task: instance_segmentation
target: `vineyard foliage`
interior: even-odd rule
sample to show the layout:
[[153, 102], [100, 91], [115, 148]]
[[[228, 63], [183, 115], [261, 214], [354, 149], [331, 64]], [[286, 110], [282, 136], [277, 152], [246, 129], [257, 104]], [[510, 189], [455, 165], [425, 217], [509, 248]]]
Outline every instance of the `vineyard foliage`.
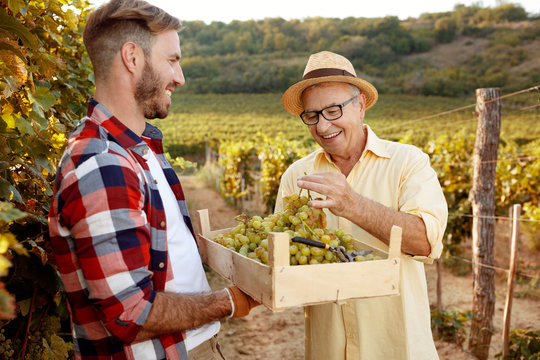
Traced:
[[0, 357], [6, 359], [67, 359], [71, 346], [69, 333], [66, 341], [57, 334], [69, 332], [68, 312], [61, 291], [61, 285], [50, 252], [47, 227], [47, 217], [56, 165], [65, 145], [66, 136], [85, 112], [87, 100], [93, 87], [90, 63], [81, 40], [82, 28], [89, 4], [88, 0], [51, 0], [47, 1], [21, 0], [0, 0], [0, 110], [0, 272], [3, 277], [0, 292], [0, 317], [4, 320], [0, 336]]
[[[521, 7], [511, 4], [503, 4], [493, 9], [459, 6], [453, 12], [423, 15], [421, 19], [400, 22], [397, 18], [371, 19], [315, 19], [298, 20], [266, 19], [260, 22], [211, 23], [188, 22], [181, 37], [187, 85], [175, 93], [169, 118], [154, 121], [164, 132], [167, 157], [174, 165], [183, 169], [196, 167], [206, 146], [219, 152], [221, 193], [237, 202], [257, 188], [267, 212], [272, 212], [280, 177], [290, 164], [317, 148], [305, 126], [281, 108], [279, 92], [299, 79], [309, 53], [320, 50], [334, 50], [350, 57], [361, 74], [368, 74], [381, 91], [379, 103], [367, 113], [366, 121], [381, 138], [411, 143], [422, 148], [430, 155], [448, 200], [451, 216], [445, 241], [449, 252], [459, 251], [459, 241], [470, 232], [470, 209], [468, 198], [471, 182], [475, 122], [474, 99], [410, 95], [418, 94], [447, 96], [470, 93], [477, 86], [503, 85], [503, 93], [539, 84], [540, 72], [533, 50], [538, 48], [539, 19], [528, 16]], [[56, 166], [66, 142], [66, 136], [85, 113], [87, 100], [93, 89], [92, 68], [81, 40], [82, 28], [89, 9], [89, 0], [0, 0], [0, 359], [66, 359], [71, 353], [68, 312], [51, 252], [47, 229], [47, 218]], [[513, 203], [523, 204], [523, 217], [539, 221], [540, 143], [539, 92], [512, 97], [503, 102], [502, 140], [497, 171], [497, 213], [504, 216]], [[418, 56], [442, 44], [449, 44], [460, 36], [483, 45], [477, 54], [451, 66], [439, 67]], [[533, 246], [540, 248], [540, 224], [532, 222], [526, 227]], [[463, 108], [460, 112], [444, 113], [454, 108]], [[196, 93], [225, 93], [220, 96]]]
[[[258, 189], [263, 202], [266, 213], [272, 213], [274, 208], [276, 195], [278, 191], [281, 176], [288, 167], [295, 161], [308, 154], [314, 147], [306, 147], [302, 142], [285, 140], [281, 134], [276, 137], [269, 137], [259, 132], [254, 140], [248, 140], [239, 142], [231, 141], [225, 141], [220, 144], [218, 152], [219, 156], [218, 164], [221, 170], [219, 190], [224, 197], [232, 199], [237, 206], [240, 198], [250, 198], [254, 188]], [[254, 184], [257, 180], [261, 184]]]
[[[222, 194], [234, 200], [253, 197], [249, 191], [258, 191], [268, 214], [272, 210], [281, 174], [292, 162], [317, 148], [304, 124], [298, 119], [288, 114], [282, 109], [279, 94], [227, 95], [195, 95], [180, 93], [174, 96], [172, 113], [168, 119], [158, 121], [165, 135], [165, 148], [173, 155], [195, 155], [203, 150], [205, 142], [218, 151], [221, 171], [219, 180]], [[470, 234], [472, 223], [469, 195], [472, 184], [472, 157], [475, 139], [476, 117], [474, 113], [474, 98], [423, 97], [403, 95], [381, 95], [379, 102], [367, 112], [365, 120], [381, 138], [413, 144], [423, 149], [431, 158], [432, 166], [436, 170], [448, 203], [450, 216], [445, 238], [445, 247], [447, 254], [459, 255], [461, 241]], [[503, 117], [497, 169], [497, 216], [507, 216], [510, 205], [518, 203], [523, 205], [523, 218], [540, 220], [540, 212], [537, 191], [540, 180], [540, 157], [539, 151], [540, 125], [538, 107], [530, 107], [540, 101], [538, 92], [516, 95], [503, 102]], [[533, 222], [524, 226], [531, 240], [531, 247], [538, 247], [540, 242], [538, 225]], [[182, 146], [191, 146], [191, 151], [181, 152]]]

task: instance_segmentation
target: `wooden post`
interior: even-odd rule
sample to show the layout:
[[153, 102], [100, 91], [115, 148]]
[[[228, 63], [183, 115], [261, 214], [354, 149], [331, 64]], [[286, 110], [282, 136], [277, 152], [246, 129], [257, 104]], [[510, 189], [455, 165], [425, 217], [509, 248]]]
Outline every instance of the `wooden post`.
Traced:
[[207, 166], [211, 164], [212, 163], [211, 150], [208, 139], [205, 142], [205, 166]]
[[436, 260], [437, 279], [436, 282], [436, 291], [437, 301], [436, 305], [438, 313], [443, 311], [442, 296], [442, 277], [441, 264], [441, 260], [440, 258]]
[[511, 322], [511, 312], [513, 296], [513, 292], [516, 268], [518, 244], [519, 240], [520, 225], [519, 223], [521, 211], [521, 205], [514, 205], [513, 208], [512, 224], [511, 243], [511, 249], [508, 278], [507, 283], [507, 293], [504, 312], [504, 322], [502, 342], [503, 344], [503, 358], [504, 360], [509, 353], [509, 334]]
[[[241, 210], [242, 212], [245, 211], [245, 195], [242, 195], [241, 198]], [[242, 194], [246, 191], [245, 186], [245, 180], [243, 176], [241, 179], [241, 192]]]
[[493, 333], [493, 317], [495, 301], [494, 280], [494, 259], [495, 193], [495, 174], [501, 122], [501, 112], [500, 89], [496, 88], [476, 89], [477, 102], [476, 107], [478, 122], [473, 159], [473, 185], [470, 197], [473, 213], [472, 243], [473, 261], [473, 299], [471, 328], [469, 340], [469, 349], [478, 359], [483, 360], [488, 358], [491, 337]]

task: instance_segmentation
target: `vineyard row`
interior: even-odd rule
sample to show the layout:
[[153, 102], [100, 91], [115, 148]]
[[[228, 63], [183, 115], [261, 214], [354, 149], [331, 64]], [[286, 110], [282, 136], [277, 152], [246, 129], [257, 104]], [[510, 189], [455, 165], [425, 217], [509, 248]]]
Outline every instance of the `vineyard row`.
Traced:
[[[269, 137], [259, 134], [259, 139], [242, 141], [225, 141], [220, 144], [217, 152], [218, 178], [217, 184], [219, 192], [237, 205], [244, 199], [258, 196], [262, 198], [266, 213], [272, 213], [281, 176], [288, 166], [315, 149], [300, 141], [292, 141], [279, 137]], [[516, 203], [523, 204], [523, 219], [532, 220], [527, 227], [532, 236], [533, 246], [540, 247], [540, 210], [537, 190], [540, 186], [540, 139], [521, 146], [513, 142], [504, 142], [499, 149], [496, 174], [496, 207], [498, 215], [506, 215], [509, 207]], [[450, 213], [472, 214], [469, 197], [472, 181], [472, 157], [474, 145], [474, 135], [468, 135], [463, 131], [450, 136], [442, 135], [427, 144], [421, 149], [430, 156], [433, 167], [437, 173], [447, 200]], [[470, 233], [473, 218], [466, 216], [461, 217], [451, 216], [449, 220], [445, 241], [450, 254], [462, 239]], [[407, 142], [408, 138], [403, 138], [401, 142]]]

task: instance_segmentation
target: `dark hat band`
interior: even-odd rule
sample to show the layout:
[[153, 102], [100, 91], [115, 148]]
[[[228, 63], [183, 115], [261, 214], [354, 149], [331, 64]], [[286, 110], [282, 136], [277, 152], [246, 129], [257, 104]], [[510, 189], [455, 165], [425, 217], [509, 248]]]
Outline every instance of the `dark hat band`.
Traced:
[[344, 76], [357, 77], [347, 71], [342, 69], [332, 68], [321, 68], [319, 69], [313, 70], [309, 72], [303, 76], [303, 80], [305, 80], [309, 79], [330, 76]]

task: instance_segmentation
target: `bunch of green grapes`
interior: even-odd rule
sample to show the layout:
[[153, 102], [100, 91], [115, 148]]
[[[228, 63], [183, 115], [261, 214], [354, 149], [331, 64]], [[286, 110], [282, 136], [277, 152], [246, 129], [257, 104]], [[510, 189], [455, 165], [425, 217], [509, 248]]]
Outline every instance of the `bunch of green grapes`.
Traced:
[[1, 329], [0, 332], [0, 358], [2, 359], [11, 360], [15, 360], [16, 358], [15, 354], [17, 353], [19, 348], [18, 344], [15, 344], [15, 341], [11, 339], [7, 338], [6, 339], [5, 329]]
[[[326, 215], [322, 209], [313, 208], [309, 204], [310, 197], [294, 194], [284, 198], [285, 206], [284, 211], [271, 214], [264, 218], [257, 216], [250, 218], [243, 214], [234, 218], [239, 222], [230, 232], [218, 235], [212, 240], [251, 259], [267, 264], [268, 260], [268, 232], [287, 232], [291, 238], [298, 236], [323, 242], [332, 246], [343, 246], [348, 252], [353, 250], [352, 236], [339, 229], [334, 230], [326, 228]], [[291, 241], [289, 246], [290, 260], [290, 265], [301, 265], [339, 262], [339, 259], [332, 251]], [[376, 259], [369, 254], [354, 260], [359, 261]]]

